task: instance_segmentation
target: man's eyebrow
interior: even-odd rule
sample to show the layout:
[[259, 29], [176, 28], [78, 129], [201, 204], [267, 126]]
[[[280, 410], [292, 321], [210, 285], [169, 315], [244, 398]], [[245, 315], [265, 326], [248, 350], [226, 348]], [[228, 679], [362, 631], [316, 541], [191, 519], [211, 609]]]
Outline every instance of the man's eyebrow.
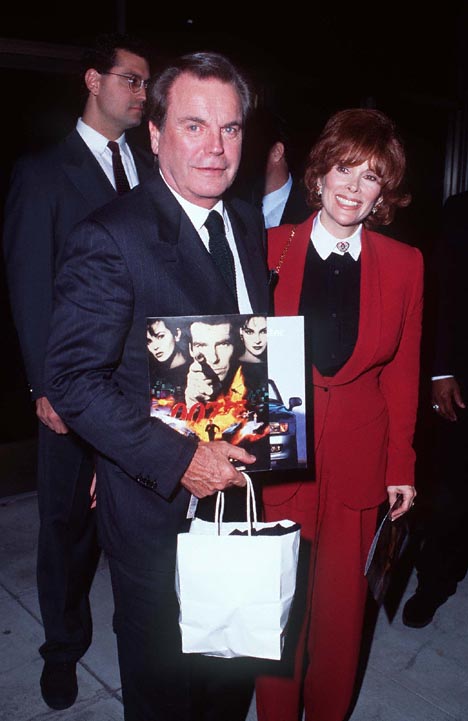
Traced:
[[[196, 116], [188, 116], [184, 116], [179, 118], [179, 122], [183, 123], [187, 122], [191, 122], [207, 126], [208, 122], [206, 119]], [[242, 121], [238, 119], [234, 119], [225, 123], [220, 127], [224, 128], [228, 127], [235, 126], [242, 128]]]
[[184, 116], [180, 118], [179, 117], [179, 122], [191, 122], [206, 125], [206, 120], [197, 116], [192, 116], [188, 115], [190, 116]]

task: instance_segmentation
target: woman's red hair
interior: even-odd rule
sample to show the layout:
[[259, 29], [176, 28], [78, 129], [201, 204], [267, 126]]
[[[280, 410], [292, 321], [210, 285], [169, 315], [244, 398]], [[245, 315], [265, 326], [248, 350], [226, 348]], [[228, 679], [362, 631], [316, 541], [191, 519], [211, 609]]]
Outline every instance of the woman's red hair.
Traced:
[[408, 206], [411, 196], [401, 188], [406, 168], [406, 158], [403, 145], [396, 131], [394, 123], [382, 112], [374, 109], [354, 108], [340, 111], [331, 116], [309, 154], [305, 172], [305, 185], [308, 192], [308, 201], [312, 208], [321, 208], [321, 199], [318, 193], [318, 181], [336, 165], [355, 166], [367, 161], [372, 169], [381, 179], [382, 184], [380, 200], [374, 211], [364, 222], [369, 227], [388, 224], [392, 221], [396, 208]]

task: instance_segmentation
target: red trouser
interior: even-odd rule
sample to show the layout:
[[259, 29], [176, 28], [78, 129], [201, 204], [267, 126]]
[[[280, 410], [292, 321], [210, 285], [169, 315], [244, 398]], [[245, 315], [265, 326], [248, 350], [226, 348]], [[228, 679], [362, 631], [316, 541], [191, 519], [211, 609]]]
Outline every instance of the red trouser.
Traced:
[[[367, 554], [375, 531], [378, 509], [351, 510], [329, 496], [322, 480], [320, 507], [318, 514], [318, 532], [315, 532], [317, 512], [317, 484], [304, 483], [290, 502], [279, 506], [267, 505], [272, 500], [267, 487], [265, 498], [267, 520], [290, 518], [301, 523], [303, 536], [313, 541], [308, 583], [308, 596], [295, 656], [294, 670], [287, 675], [278, 668], [278, 675], [259, 676], [256, 686], [257, 716], [259, 721], [300, 721], [302, 710], [302, 695], [307, 721], [343, 721], [351, 701], [359, 656], [364, 612], [368, 587], [363, 571]], [[311, 572], [315, 562], [315, 574]]]

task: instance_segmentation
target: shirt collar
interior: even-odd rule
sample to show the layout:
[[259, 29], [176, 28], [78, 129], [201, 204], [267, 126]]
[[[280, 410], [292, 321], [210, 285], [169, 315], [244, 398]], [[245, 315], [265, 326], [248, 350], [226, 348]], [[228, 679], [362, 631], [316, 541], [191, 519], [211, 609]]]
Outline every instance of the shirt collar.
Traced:
[[[76, 129], [86, 144], [93, 153], [98, 153], [102, 155], [106, 150], [109, 139], [107, 138], [87, 124], [80, 117], [77, 122]], [[119, 145], [121, 150], [125, 152], [126, 141], [124, 132], [116, 141]]]
[[219, 200], [214, 207], [210, 210], [197, 205], [189, 201], [184, 198], [168, 184], [160, 170], [161, 176], [168, 188], [170, 190], [189, 217], [192, 223], [198, 232], [202, 229], [211, 210], [217, 210], [224, 219], [224, 208], [223, 201]]
[[284, 185], [277, 189], [269, 193], [263, 197], [263, 212], [267, 213], [274, 207], [282, 202], [286, 202], [288, 198], [290, 190], [292, 186], [292, 177], [290, 173], [288, 179]]
[[[321, 210], [314, 220], [311, 233], [311, 240], [320, 257], [325, 261], [330, 255], [333, 252], [339, 255], [344, 255], [343, 252], [338, 250], [336, 246], [342, 239], [334, 237], [321, 223]], [[361, 252], [361, 244], [362, 224], [360, 224], [352, 235], [344, 239], [349, 244], [349, 248], [346, 252], [348, 252], [354, 260], [358, 260]]]

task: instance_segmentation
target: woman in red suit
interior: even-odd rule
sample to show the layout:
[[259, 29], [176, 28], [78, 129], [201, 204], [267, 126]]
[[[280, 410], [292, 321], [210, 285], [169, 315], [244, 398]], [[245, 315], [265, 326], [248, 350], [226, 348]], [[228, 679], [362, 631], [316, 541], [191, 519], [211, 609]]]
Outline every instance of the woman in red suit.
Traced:
[[269, 230], [269, 262], [279, 275], [274, 299], [276, 315], [304, 315], [306, 332], [306, 348], [312, 368], [315, 469], [307, 480], [293, 481], [276, 477], [264, 490], [265, 515], [267, 521], [289, 518], [301, 523], [304, 546], [311, 549], [306, 571], [306, 592], [291, 664], [285, 658], [257, 680], [256, 693], [258, 721], [300, 721], [304, 707], [306, 721], [343, 721], [351, 703], [360, 647], [368, 580], [364, 576], [365, 561], [375, 531], [379, 507], [387, 497], [391, 505], [399, 492], [405, 499], [395, 518], [410, 509], [415, 495], [413, 436], [417, 411], [423, 284], [423, 262], [419, 250], [373, 231], [373, 227], [390, 223], [397, 207], [409, 204], [409, 196], [400, 189], [405, 169], [405, 154], [392, 122], [381, 112], [368, 109], [346, 109], [331, 117], [310, 153], [305, 176], [310, 205], [319, 210], [299, 226], [284, 225]]

